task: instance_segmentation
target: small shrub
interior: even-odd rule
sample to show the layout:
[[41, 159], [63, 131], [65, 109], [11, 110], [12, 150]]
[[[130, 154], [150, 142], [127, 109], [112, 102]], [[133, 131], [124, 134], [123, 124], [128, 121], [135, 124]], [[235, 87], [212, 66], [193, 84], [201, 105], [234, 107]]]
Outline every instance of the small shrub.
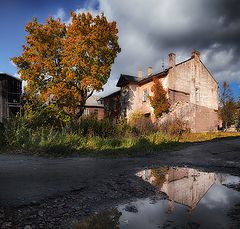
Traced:
[[122, 137], [124, 136], [128, 137], [132, 136], [133, 130], [131, 126], [127, 123], [127, 119], [123, 118], [119, 120], [118, 121], [116, 124], [117, 131], [118, 135]]
[[156, 126], [154, 125], [149, 117], [145, 117], [142, 113], [136, 112], [134, 114], [133, 112], [129, 119], [129, 124], [132, 128], [132, 131], [135, 132], [136, 135], [145, 135], [156, 131]]
[[83, 117], [77, 127], [73, 128], [72, 128], [74, 132], [76, 131], [83, 136], [92, 137], [97, 136], [102, 138], [117, 137], [129, 136], [132, 132], [132, 128], [127, 124], [126, 120], [122, 119], [115, 123], [110, 120], [106, 118], [99, 121], [95, 115], [91, 116]]
[[25, 148], [31, 145], [32, 135], [32, 129], [28, 127], [28, 126], [25, 119], [21, 116], [17, 116], [16, 118], [9, 119], [5, 126], [4, 136], [5, 136], [6, 143], [10, 146], [22, 148]]
[[159, 126], [159, 130], [162, 132], [171, 136], [180, 136], [184, 133], [186, 133], [190, 132], [190, 130], [186, 122], [185, 122], [178, 118], [173, 118], [175, 119], [168, 119], [160, 124]]
[[90, 137], [97, 136], [101, 137], [103, 138], [116, 136], [118, 133], [117, 127], [116, 124], [115, 124], [108, 119], [98, 120], [96, 116], [89, 116], [81, 119], [81, 120], [78, 127], [78, 131], [81, 135]]

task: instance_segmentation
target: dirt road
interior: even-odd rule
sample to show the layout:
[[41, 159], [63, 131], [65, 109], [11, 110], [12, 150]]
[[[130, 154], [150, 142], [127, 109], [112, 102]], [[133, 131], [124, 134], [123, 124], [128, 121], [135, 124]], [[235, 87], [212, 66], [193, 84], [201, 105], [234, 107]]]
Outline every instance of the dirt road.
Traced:
[[208, 170], [225, 172], [240, 175], [240, 139], [234, 139], [192, 144], [186, 148], [178, 151], [162, 152], [152, 156], [139, 158], [101, 159], [73, 157], [75, 158], [46, 158], [18, 155], [0, 155], [0, 228], [23, 228], [27, 225], [33, 228], [64, 228], [71, 227], [72, 223], [91, 213], [112, 207], [122, 202], [155, 194], [156, 190], [149, 184], [136, 177], [135, 173], [140, 170], [147, 167], [156, 167], [164, 165], [190, 166]]

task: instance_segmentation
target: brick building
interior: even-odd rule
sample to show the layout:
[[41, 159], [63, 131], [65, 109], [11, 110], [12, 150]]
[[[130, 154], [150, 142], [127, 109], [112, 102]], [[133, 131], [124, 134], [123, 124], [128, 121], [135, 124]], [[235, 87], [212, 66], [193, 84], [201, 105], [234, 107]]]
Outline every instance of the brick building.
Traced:
[[102, 100], [99, 96], [92, 96], [87, 99], [87, 100], [84, 107], [85, 107], [84, 111], [83, 116], [96, 115], [98, 119], [103, 119], [104, 117], [104, 106]]
[[121, 92], [122, 94], [121, 90], [120, 90], [102, 98], [104, 103], [105, 118], [106, 117], [110, 119], [110, 120], [115, 121], [119, 119], [121, 115]]
[[[148, 68], [146, 77], [144, 76], [142, 71], [138, 71], [137, 76], [121, 75], [116, 86], [121, 88], [120, 103], [120, 107], [118, 116], [123, 116], [127, 118], [134, 112], [140, 112], [154, 119], [154, 111], [149, 100], [149, 96], [152, 96], [151, 88], [153, 85], [153, 79], [158, 78], [166, 91], [171, 105], [171, 110], [167, 117], [173, 116], [180, 118], [188, 123], [189, 126], [193, 132], [213, 131], [217, 130], [218, 122], [218, 83], [200, 59], [200, 53], [194, 50], [190, 58], [180, 63], [176, 63], [176, 55], [173, 53], [169, 54], [169, 67], [163, 71], [153, 75], [152, 68]], [[110, 97], [115, 97], [114, 94], [107, 96]]]
[[17, 114], [20, 110], [21, 107], [20, 100], [22, 89], [22, 82], [20, 79], [5, 73], [0, 73], [0, 122], [2, 122], [12, 116]]

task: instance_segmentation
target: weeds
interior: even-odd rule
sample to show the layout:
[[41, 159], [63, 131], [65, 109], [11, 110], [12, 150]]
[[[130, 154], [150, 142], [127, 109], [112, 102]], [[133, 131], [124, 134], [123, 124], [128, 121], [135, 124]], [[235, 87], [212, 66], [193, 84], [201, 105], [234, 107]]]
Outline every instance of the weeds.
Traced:
[[191, 142], [211, 140], [217, 138], [236, 136], [240, 136], [240, 133], [205, 133], [197, 134], [189, 133], [181, 122], [177, 122], [178, 125], [171, 123], [160, 128], [149, 128], [150, 124], [144, 124], [145, 118], [140, 117], [140, 121], [135, 119], [137, 125], [128, 125], [124, 119], [115, 124], [107, 120], [98, 120], [93, 117], [89, 117], [82, 120], [78, 126], [63, 126], [63, 127], [37, 126], [31, 127], [27, 119], [23, 115], [16, 118], [11, 120], [4, 126], [0, 126], [0, 140], [1, 146], [5, 145], [8, 149], [31, 152], [35, 154], [45, 154], [53, 156], [64, 155], [69, 155], [73, 153], [77, 153], [81, 155], [88, 155], [92, 154], [96, 155], [127, 156], [142, 155], [175, 147], [184, 142]]

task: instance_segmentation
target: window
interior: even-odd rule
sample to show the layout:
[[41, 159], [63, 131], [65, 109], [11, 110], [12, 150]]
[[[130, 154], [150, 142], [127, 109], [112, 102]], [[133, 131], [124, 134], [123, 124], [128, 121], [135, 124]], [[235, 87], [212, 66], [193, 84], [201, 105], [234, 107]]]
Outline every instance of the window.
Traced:
[[196, 88], [195, 90], [195, 94], [196, 102], [199, 102], [200, 100], [200, 92], [199, 88]]
[[148, 97], [148, 90], [146, 89], [144, 89], [143, 94], [143, 102], [146, 102]]
[[144, 116], [145, 118], [149, 118], [150, 117], [150, 113], [145, 113]]
[[89, 115], [89, 109], [87, 107], [84, 111], [84, 114], [82, 115], [87, 116]]
[[98, 115], [98, 109], [94, 109], [94, 114], [97, 115]]
[[123, 96], [122, 103], [122, 104], [126, 104], [127, 102], [126, 98], [124, 97]]
[[125, 117], [127, 116], [127, 112], [125, 107], [122, 111], [122, 116]]

